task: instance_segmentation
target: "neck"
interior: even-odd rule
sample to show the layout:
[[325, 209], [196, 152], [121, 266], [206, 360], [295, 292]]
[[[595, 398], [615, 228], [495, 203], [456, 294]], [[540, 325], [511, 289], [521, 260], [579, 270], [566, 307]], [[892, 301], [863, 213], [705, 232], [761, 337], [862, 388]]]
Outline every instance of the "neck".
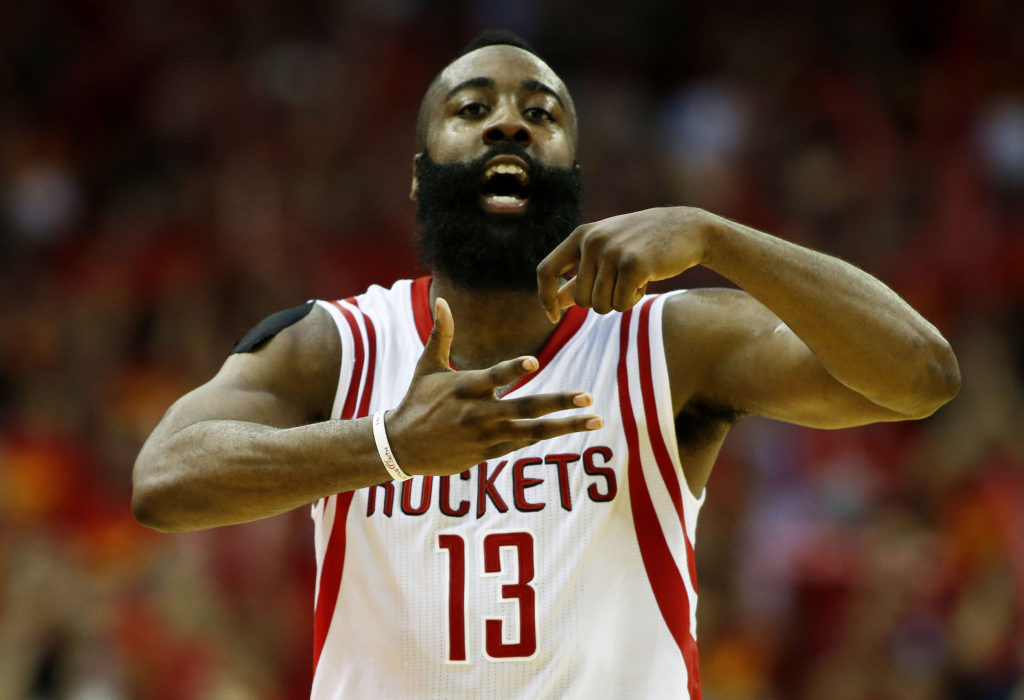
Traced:
[[441, 296], [449, 303], [454, 319], [455, 329], [451, 352], [452, 363], [460, 369], [475, 369], [488, 367], [502, 361], [525, 355], [536, 355], [556, 328], [547, 317], [541, 305], [536, 291], [472, 290], [457, 286], [446, 278], [435, 273], [430, 289], [431, 309], [436, 298]]

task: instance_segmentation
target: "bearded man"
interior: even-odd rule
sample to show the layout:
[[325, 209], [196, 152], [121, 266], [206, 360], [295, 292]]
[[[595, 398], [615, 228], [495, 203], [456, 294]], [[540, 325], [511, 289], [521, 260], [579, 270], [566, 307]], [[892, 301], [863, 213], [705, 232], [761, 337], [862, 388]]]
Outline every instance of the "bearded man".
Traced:
[[[733, 420], [750, 413], [826, 429], [927, 416], [956, 394], [960, 383], [956, 359], [938, 331], [880, 281], [845, 263], [689, 206], [651, 209], [580, 226], [575, 105], [561, 80], [520, 38], [487, 33], [444, 69], [428, 89], [419, 113], [412, 198], [417, 201], [422, 251], [433, 275], [343, 300], [311, 303], [270, 317], [239, 342], [216, 376], [175, 403], [147, 441], [135, 465], [133, 509], [140, 522], [168, 532], [246, 522], [312, 503], [317, 561], [314, 698], [542, 698], [700, 697], [695, 618], [697, 589], [693, 550], [697, 517], [712, 464]], [[646, 285], [700, 265], [716, 270], [741, 288], [646, 295]]]

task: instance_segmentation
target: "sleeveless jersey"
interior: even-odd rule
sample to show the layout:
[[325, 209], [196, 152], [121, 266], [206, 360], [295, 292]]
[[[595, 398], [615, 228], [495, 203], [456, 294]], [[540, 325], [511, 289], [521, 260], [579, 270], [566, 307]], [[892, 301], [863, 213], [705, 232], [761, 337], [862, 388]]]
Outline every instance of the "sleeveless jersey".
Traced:
[[[661, 314], [666, 295], [649, 295], [628, 312], [602, 315], [571, 307], [538, 357], [540, 368], [511, 387], [505, 398], [581, 388], [593, 394], [595, 404], [583, 410], [603, 417], [604, 428], [546, 440], [448, 477], [416, 476], [403, 483], [388, 483], [325, 498], [313, 506], [317, 568], [312, 698], [587, 698], [700, 698], [695, 619], [697, 592], [693, 545], [700, 500], [690, 494], [679, 462], [662, 337]], [[428, 278], [399, 281], [390, 290], [375, 286], [356, 298], [321, 304], [334, 318], [341, 336], [342, 360], [333, 416], [344, 421], [400, 404], [432, 326]]]

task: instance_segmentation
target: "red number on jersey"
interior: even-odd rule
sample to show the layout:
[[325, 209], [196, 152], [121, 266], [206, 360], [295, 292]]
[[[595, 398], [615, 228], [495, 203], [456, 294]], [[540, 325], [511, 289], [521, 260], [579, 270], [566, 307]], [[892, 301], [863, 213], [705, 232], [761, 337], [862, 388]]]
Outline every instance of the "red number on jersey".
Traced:
[[[501, 599], [518, 602], [519, 634], [508, 634], [507, 638], [519, 640], [506, 643], [506, 620], [495, 618], [485, 618], [485, 650], [488, 657], [498, 659], [528, 658], [535, 653], [537, 646], [536, 623], [536, 592], [530, 584], [534, 576], [534, 551], [532, 534], [525, 532], [496, 532], [483, 537], [484, 575], [502, 574], [501, 549], [511, 548], [515, 549], [516, 583], [501, 585]], [[448, 609], [449, 661], [463, 661], [467, 659], [466, 644], [465, 599], [466, 558], [465, 541], [460, 535], [446, 533], [438, 535], [438, 548], [447, 551], [449, 564]]]
[[449, 568], [449, 608], [448, 625], [449, 661], [466, 661], [465, 604], [465, 542], [461, 536], [453, 534], [439, 534], [438, 539], [439, 548], [448, 550]]

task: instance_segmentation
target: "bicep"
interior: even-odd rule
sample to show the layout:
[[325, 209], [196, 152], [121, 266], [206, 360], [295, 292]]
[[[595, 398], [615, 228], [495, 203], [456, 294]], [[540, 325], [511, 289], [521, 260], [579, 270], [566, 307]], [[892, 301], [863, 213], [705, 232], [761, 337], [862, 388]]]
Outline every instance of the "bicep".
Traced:
[[840, 428], [880, 421], [905, 419], [903, 415], [874, 403], [834, 379], [801, 339], [767, 308], [744, 292], [723, 289], [694, 291], [671, 300], [666, 307], [666, 345], [677, 410], [695, 398], [710, 400], [743, 412], [817, 428]]
[[171, 406], [158, 426], [160, 432], [173, 433], [196, 423], [213, 420], [231, 420], [255, 423], [278, 428], [293, 427], [302, 423], [304, 413], [298, 402], [266, 385], [241, 379], [238, 365], [247, 364], [238, 356], [230, 356], [214, 378], [183, 396]]
[[333, 323], [320, 308], [297, 323], [279, 332], [257, 350], [229, 355], [218, 372], [211, 380], [186, 394], [170, 407], [154, 434], [171, 434], [199, 422], [214, 420], [230, 420], [248, 422], [276, 428], [286, 428], [326, 419], [330, 410], [340, 362], [340, 342]]

